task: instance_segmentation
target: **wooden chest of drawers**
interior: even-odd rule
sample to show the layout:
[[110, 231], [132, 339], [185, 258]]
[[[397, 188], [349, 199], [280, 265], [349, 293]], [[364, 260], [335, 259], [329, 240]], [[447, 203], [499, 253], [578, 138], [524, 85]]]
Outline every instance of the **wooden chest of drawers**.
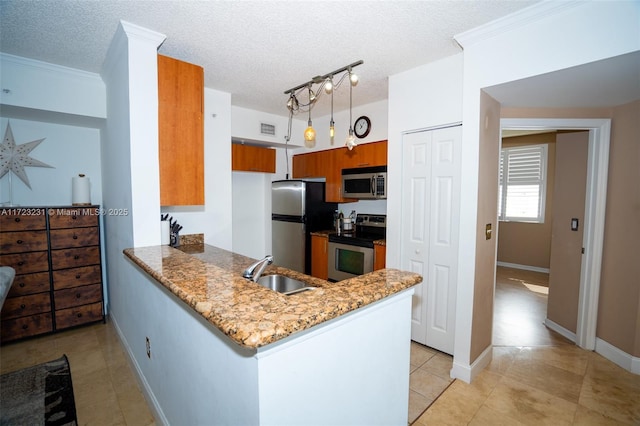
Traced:
[[0, 265], [12, 266], [16, 271], [16, 276], [1, 313], [1, 341], [5, 342], [98, 321], [104, 321], [102, 274], [100, 247], [100, 224], [97, 206], [83, 207], [64, 207], [8, 208], [0, 209]]

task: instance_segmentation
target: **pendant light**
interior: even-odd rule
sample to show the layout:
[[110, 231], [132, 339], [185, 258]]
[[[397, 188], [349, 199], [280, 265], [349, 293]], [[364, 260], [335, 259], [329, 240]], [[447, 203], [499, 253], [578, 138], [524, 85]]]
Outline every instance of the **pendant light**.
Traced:
[[[357, 145], [353, 130], [352, 121], [352, 87], [358, 82], [357, 76], [351, 72], [351, 68], [349, 68], [350, 88], [350, 94], [349, 99], [350, 103], [349, 114], [349, 129], [345, 144], [348, 149], [351, 150]], [[355, 77], [355, 84], [354, 81], [354, 75]]]
[[325, 88], [326, 91], [328, 86], [331, 93], [331, 114], [329, 131], [330, 141], [330, 145], [332, 146], [334, 145], [335, 135], [335, 125], [333, 117], [333, 84], [332, 79], [327, 80], [327, 85]]
[[314, 148], [316, 141], [316, 132], [312, 125], [311, 116], [310, 116], [312, 105], [315, 100], [315, 96], [312, 90], [310, 85], [309, 87], [309, 106], [308, 104], [309, 111], [308, 122], [308, 126], [304, 132], [305, 147], [310, 148]]

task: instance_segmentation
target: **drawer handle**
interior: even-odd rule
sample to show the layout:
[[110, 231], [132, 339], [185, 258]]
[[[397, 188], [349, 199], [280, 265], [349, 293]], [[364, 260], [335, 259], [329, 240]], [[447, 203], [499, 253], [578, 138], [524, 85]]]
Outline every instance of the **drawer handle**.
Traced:
[[78, 313], [77, 316], [77, 318], [81, 318], [82, 317], [82, 313]]
[[23, 266], [25, 262], [24, 261], [20, 261], [16, 264], [18, 264], [18, 266]]
[[23, 330], [27, 330], [28, 328], [28, 324], [23, 324], [22, 327]]
[[82, 295], [80, 294], [82, 293], [76, 293], [76, 298], [79, 299], [80, 299]]
[[73, 215], [71, 216], [73, 220], [76, 220], [77, 219], [77, 215]]
[[79, 255], [74, 255], [74, 260], [77, 260], [81, 257]]
[[75, 277], [76, 279], [80, 279], [81, 275], [80, 274], [76, 274]]
[[21, 240], [17, 240], [16, 242], [17, 244], [21, 244], [25, 241]]
[[26, 305], [25, 304], [21, 304], [20, 307], [20, 309], [25, 309], [26, 307]]
[[22, 282], [17, 285], [22, 288], [26, 287], [25, 286], [25, 283], [23, 282]]
[[75, 240], [78, 239], [78, 236], [74, 234], [72, 238]]
[[16, 217], [15, 220], [15, 222], [19, 222], [22, 220], [18, 217]]

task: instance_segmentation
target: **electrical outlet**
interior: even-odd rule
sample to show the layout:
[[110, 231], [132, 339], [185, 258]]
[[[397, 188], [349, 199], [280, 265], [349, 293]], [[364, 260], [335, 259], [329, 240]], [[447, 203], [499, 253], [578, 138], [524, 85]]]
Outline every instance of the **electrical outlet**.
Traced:
[[146, 337], [146, 353], [148, 358], [150, 359], [151, 357], [150, 341], [149, 337]]

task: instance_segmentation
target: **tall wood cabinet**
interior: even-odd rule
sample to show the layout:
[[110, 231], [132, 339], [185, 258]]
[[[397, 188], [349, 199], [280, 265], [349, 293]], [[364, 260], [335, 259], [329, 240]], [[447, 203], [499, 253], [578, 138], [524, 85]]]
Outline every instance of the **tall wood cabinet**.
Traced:
[[158, 93], [160, 192], [160, 202], [161, 206], [182, 205], [204, 205], [204, 72], [202, 67], [164, 56], [158, 54]]
[[56, 331], [75, 326], [104, 320], [99, 217], [103, 213], [99, 206], [75, 207], [25, 207], [0, 209], [0, 265], [13, 267], [17, 273], [1, 313], [1, 341], [5, 342]]

